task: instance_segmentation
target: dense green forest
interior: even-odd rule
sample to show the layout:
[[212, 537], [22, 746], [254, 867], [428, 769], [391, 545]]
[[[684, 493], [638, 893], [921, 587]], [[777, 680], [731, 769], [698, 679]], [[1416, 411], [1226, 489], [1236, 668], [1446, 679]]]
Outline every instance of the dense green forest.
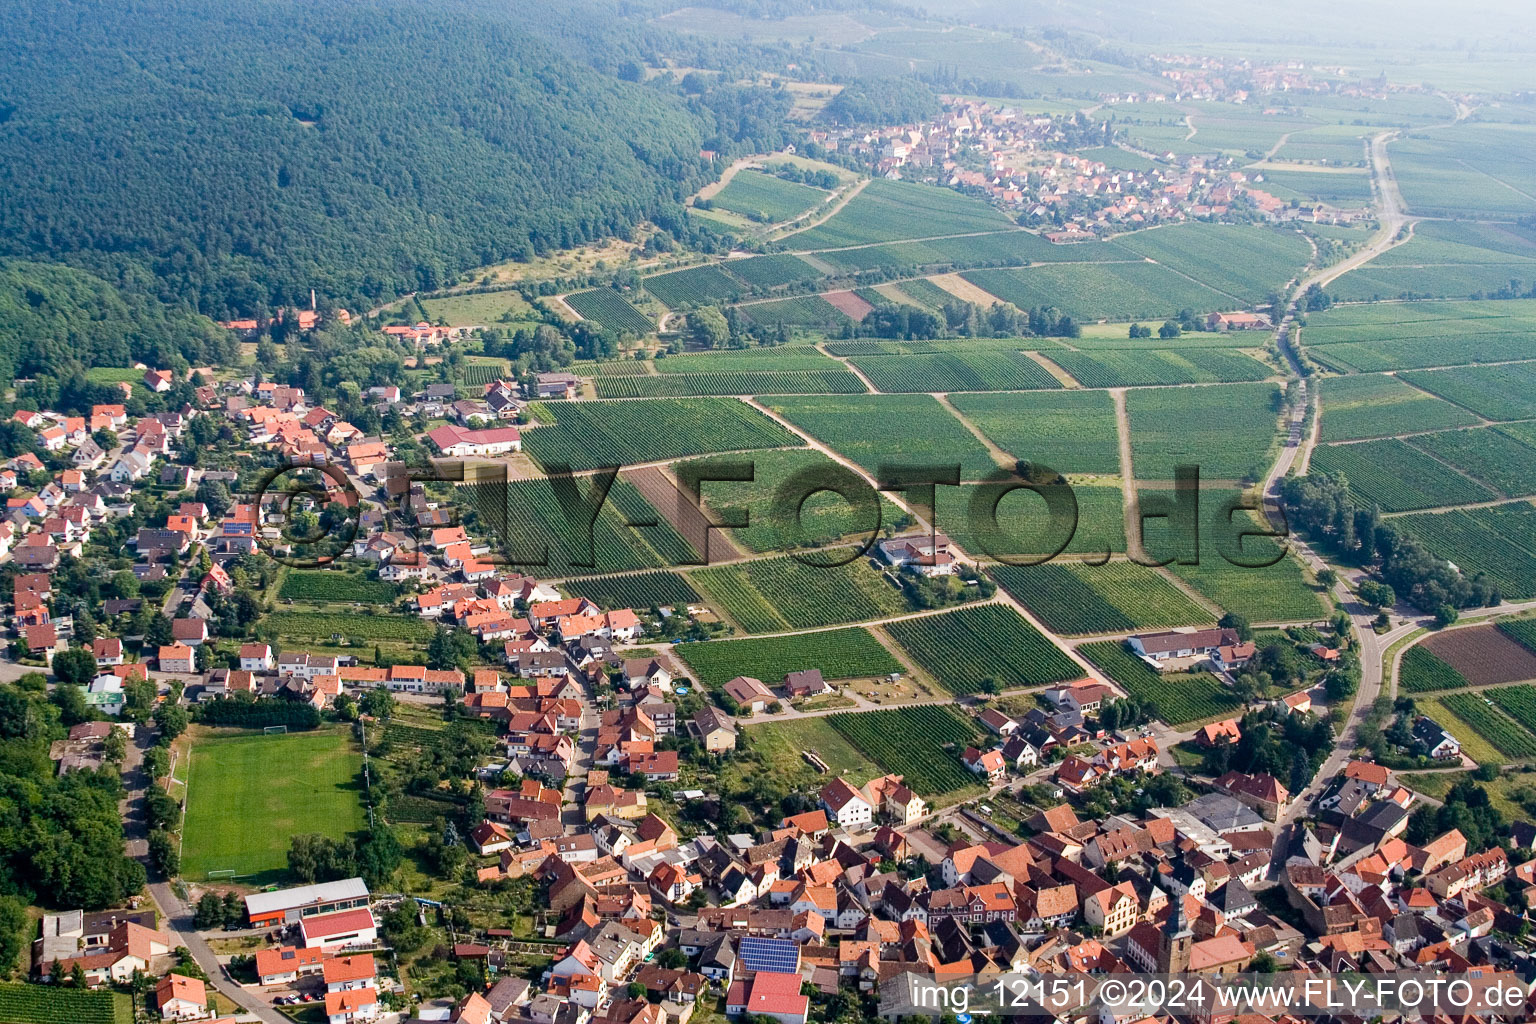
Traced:
[[345, 305], [435, 286], [465, 268], [628, 232], [646, 218], [678, 221], [677, 204], [706, 174], [697, 151], [717, 131], [738, 138], [775, 105], [755, 96], [686, 97], [674, 86], [624, 82], [602, 69], [616, 54], [588, 61], [601, 36], [576, 30], [581, 11], [522, 2], [494, 5], [451, 0], [287, 3], [276, 0], [156, 0], [130, 5], [88, 0], [64, 6], [39, 0], [7, 4], [8, 56], [0, 75], [0, 254], [61, 260], [115, 279], [133, 264], [153, 272], [163, 299], [191, 301], [208, 315], [259, 314], [285, 303], [307, 301], [311, 287]]

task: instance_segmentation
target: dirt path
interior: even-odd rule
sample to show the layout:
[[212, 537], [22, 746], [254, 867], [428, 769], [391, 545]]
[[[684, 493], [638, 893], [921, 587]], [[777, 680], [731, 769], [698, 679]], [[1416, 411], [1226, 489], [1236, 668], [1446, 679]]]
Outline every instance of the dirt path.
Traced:
[[1144, 561], [1148, 558], [1141, 544], [1137, 497], [1134, 478], [1129, 419], [1126, 402], [1126, 388], [1113, 388], [1108, 390], [1113, 404], [1116, 422], [1123, 510], [1123, 519], [1128, 557]]
[[947, 393], [929, 393], [939, 404], [972, 433], [1000, 466], [1011, 467], [1017, 463], [1017, 458], [999, 447], [989, 438], [954, 405]]
[[832, 201], [822, 213], [796, 229], [777, 236], [776, 240], [788, 238], [821, 225], [841, 211], [852, 199], [866, 188], [871, 179], [866, 178], [860, 181], [839, 198]]
[[823, 341], [818, 343], [814, 346], [816, 350], [829, 358], [836, 360], [856, 376], [870, 393], [880, 393], [871, 380], [865, 375], [863, 371], [847, 358], [830, 353], [827, 348], [827, 343]]
[[731, 541], [730, 532], [710, 529], [710, 519], [692, 499], [662, 467], [651, 467], [621, 474], [624, 479], [635, 487], [650, 504], [666, 518], [677, 531], [709, 565], [742, 560], [745, 554]]
[[1024, 350], [1024, 354], [1038, 364], [1062, 384], [1065, 389], [1079, 389], [1083, 386], [1065, 369], [1040, 350]]
[[759, 154], [750, 156], [739, 158], [728, 166], [722, 173], [720, 179], [700, 189], [693, 198], [707, 200], [712, 198], [725, 188], [739, 171], [760, 164], [764, 157]]
[[1001, 301], [1000, 299], [963, 278], [959, 272], [935, 275], [929, 279], [934, 284], [962, 301], [974, 303], [986, 307], [998, 305]]

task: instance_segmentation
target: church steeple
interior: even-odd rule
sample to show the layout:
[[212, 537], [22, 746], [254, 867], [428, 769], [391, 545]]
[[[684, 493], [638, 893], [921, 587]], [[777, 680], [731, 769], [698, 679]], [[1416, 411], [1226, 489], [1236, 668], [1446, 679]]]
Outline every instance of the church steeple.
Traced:
[[1185, 896], [1180, 894], [1173, 895], [1171, 911], [1159, 935], [1158, 962], [1158, 973], [1171, 974], [1182, 973], [1187, 970], [1190, 957], [1190, 949], [1194, 941], [1193, 931], [1185, 913]]

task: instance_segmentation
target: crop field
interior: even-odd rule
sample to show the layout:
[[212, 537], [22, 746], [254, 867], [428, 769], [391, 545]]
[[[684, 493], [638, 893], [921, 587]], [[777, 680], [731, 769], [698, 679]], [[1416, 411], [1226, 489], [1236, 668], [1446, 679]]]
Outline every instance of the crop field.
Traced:
[[1394, 142], [1391, 147], [1394, 174], [1405, 202], [1413, 213], [1441, 216], [1510, 220], [1536, 212], [1536, 201], [1528, 198], [1536, 188], [1527, 160], [1535, 135], [1530, 125], [1466, 124], [1437, 128]]
[[955, 296], [941, 288], [925, 277], [900, 282], [896, 287], [918, 304], [937, 311], [956, 301]]
[[128, 995], [116, 992], [73, 989], [58, 985], [20, 984], [0, 984], [0, 1020], [7, 1024], [132, 1024], [134, 1017], [131, 999]]
[[1473, 686], [1482, 686], [1536, 680], [1536, 654], [1492, 624], [1445, 631], [1430, 637], [1418, 645], [1449, 666]]
[[497, 360], [493, 362], [467, 363], [460, 367], [455, 376], [456, 384], [478, 387], [490, 383], [507, 375], [507, 366], [503, 361]]
[[1499, 623], [1498, 628], [1506, 635], [1528, 650], [1536, 654], [1536, 619], [1508, 619]]
[[1237, 479], [1247, 476], [1259, 477], [1277, 440], [1280, 391], [1274, 383], [1241, 383], [1193, 388], [1134, 389], [1126, 394], [1134, 469], [1138, 480], [1172, 480], [1175, 466], [1182, 463], [1199, 465], [1203, 479]]
[[194, 739], [187, 774], [187, 795], [182, 858], [183, 877], [202, 882], [210, 871], [234, 870], [246, 884], [268, 884], [286, 874], [286, 856], [292, 835], [315, 832], [339, 840], [365, 827], [367, 818], [360, 798], [361, 756], [347, 730], [331, 730], [284, 734], [200, 735]]
[[[978, 557], [1015, 560], [1019, 556], [1045, 556], [1057, 552], [1069, 527], [1074, 530], [1061, 555], [1102, 555], [1126, 551], [1122, 490], [1117, 485], [1073, 485], [1077, 511], [1075, 524], [1066, 519], [1054, 523], [1044, 497], [1023, 487], [1008, 492], [995, 504], [996, 532], [990, 529], [988, 504], [998, 493], [983, 491], [979, 485], [945, 486], [936, 489], [938, 527], [948, 533], [964, 550]], [[982, 507], [972, 510], [972, 503], [979, 501]]]
[[1487, 691], [1486, 695], [1497, 707], [1529, 732], [1536, 733], [1536, 687], [1524, 684], [1515, 686], [1500, 688]]
[[1536, 494], [1536, 449], [1500, 428], [1476, 428], [1415, 436], [1408, 443], [1449, 463], [1508, 496], [1514, 497]]
[[1350, 166], [1358, 165], [1363, 166], [1365, 162], [1365, 147], [1359, 135], [1360, 130], [1334, 125], [1327, 125], [1293, 134], [1277, 152], [1275, 158], [1279, 160]]
[[829, 716], [830, 725], [872, 760], [903, 777], [905, 784], [920, 796], [931, 797], [977, 786], [977, 778], [958, 760], [964, 749], [978, 740], [976, 727], [951, 709], [934, 706], [920, 706], [871, 712], [846, 713]]
[[867, 389], [854, 373], [843, 369], [800, 371], [736, 371], [616, 376], [599, 376], [593, 380], [598, 398], [713, 396], [772, 394], [809, 394], [866, 393]]
[[981, 479], [999, 468], [989, 452], [972, 433], [930, 395], [871, 395], [851, 396], [765, 398], [763, 404], [870, 471], [877, 473], [882, 465], [907, 466], [959, 463], [963, 479]]
[[263, 621], [282, 639], [302, 638], [323, 641], [338, 637], [357, 643], [373, 644], [379, 641], [426, 644], [435, 632], [432, 623], [408, 616], [278, 611], [270, 614]]
[[284, 577], [278, 593], [279, 599], [318, 602], [354, 602], [370, 604], [387, 604], [393, 601], [397, 592], [393, 585], [360, 574], [334, 570], [306, 570], [292, 569]]
[[1384, 299], [1437, 297], [1462, 298], [1507, 286], [1511, 279], [1529, 278], [1534, 267], [1526, 261], [1491, 264], [1453, 263], [1400, 264], [1394, 265], [1373, 261], [1340, 277], [1329, 286], [1329, 293], [1340, 300], [1367, 301]]
[[645, 278], [642, 283], [647, 292], [665, 305], [673, 309], [694, 305], [706, 304], [737, 298], [743, 290], [738, 282], [714, 265], [710, 264], [667, 273]]
[[1086, 388], [1099, 388], [1200, 383], [1260, 381], [1274, 375], [1274, 369], [1242, 353], [1210, 348], [1194, 348], [1178, 350], [1145, 350], [1055, 351], [1048, 356]]
[[726, 186], [711, 199], [712, 205], [763, 223], [776, 223], [795, 218], [826, 201], [830, 194], [812, 186], [787, 180], [755, 170], [742, 170], [733, 176]]
[[1444, 400], [1425, 393], [1394, 377], [1371, 375], [1328, 378], [1319, 382], [1322, 420], [1320, 438], [1323, 442], [1383, 437], [1406, 433], [1476, 425], [1476, 417]]
[[1465, 336], [1480, 333], [1523, 333], [1536, 324], [1536, 300], [1485, 300], [1481, 301], [1426, 301], [1335, 306], [1327, 310], [1309, 313], [1306, 334], [1310, 344], [1323, 345], [1354, 342]]
[[[1169, 564], [1168, 568], [1195, 590], [1223, 609], [1243, 616], [1255, 623], [1278, 622], [1303, 622], [1317, 619], [1326, 612], [1319, 598], [1319, 589], [1308, 582], [1300, 563], [1288, 555], [1271, 565], [1255, 568], [1230, 563], [1209, 545], [1202, 545], [1200, 565]], [[1256, 538], [1248, 540], [1247, 549], [1271, 548], [1273, 541]]]
[[824, 293], [820, 296], [836, 310], [855, 322], [862, 322], [873, 309], [874, 305], [884, 301], [878, 294], [869, 289], [862, 289], [855, 290], [837, 290]]
[[787, 557], [737, 563], [698, 570], [691, 574], [691, 581], [711, 599], [711, 605], [733, 619], [746, 633], [789, 631], [875, 619], [908, 611], [905, 597], [883, 575], [870, 570], [862, 559], [836, 567], [811, 566]]
[[1241, 708], [1241, 703], [1208, 672], [1158, 672], [1134, 654], [1121, 641], [1100, 641], [1082, 645], [1079, 652], [1142, 704], [1151, 706], [1155, 717], [1175, 727], [1235, 713]]
[[928, 355], [877, 355], [854, 358], [853, 362], [880, 392], [887, 393], [1015, 391], [1062, 388], [1061, 383], [1037, 362], [1019, 352], [979, 351], [974, 353], [956, 352]]
[[1536, 361], [1492, 366], [1465, 367], [1452, 369], [1405, 372], [1399, 376], [1415, 385], [1465, 407], [1490, 420], [1512, 420], [1536, 418]]
[[998, 230], [1011, 226], [1007, 217], [984, 203], [948, 189], [876, 178], [829, 220], [818, 226], [790, 236], [783, 241], [789, 249], [800, 251], [900, 240]]
[[1399, 688], [1405, 693], [1419, 693], [1440, 690], [1452, 690], [1466, 688], [1469, 681], [1451, 666], [1431, 652], [1422, 643], [1406, 649], [1399, 664]]
[[1376, 503], [1386, 512], [1398, 512], [1490, 500], [1497, 495], [1400, 439], [1391, 438], [1383, 440], [1320, 446], [1315, 449], [1310, 466], [1313, 471], [1344, 474], [1351, 489], [1365, 504]]
[[1063, 473], [1116, 475], [1120, 472], [1117, 432], [1112, 398], [1104, 392], [1075, 390], [1026, 394], [959, 394], [949, 399], [956, 409], [999, 447], [1016, 457]]
[[958, 696], [982, 691], [986, 679], [993, 679], [1001, 690], [1038, 686], [1082, 677], [1082, 669], [1011, 607], [999, 604], [988, 604], [927, 616], [890, 622], [885, 629], [912, 658], [942, 686]]
[[1342, 173], [1265, 170], [1264, 181], [1259, 187], [1283, 200], [1298, 198], [1317, 200], [1341, 208], [1366, 207], [1372, 203], [1371, 179], [1368, 173]]
[[563, 463], [578, 471], [606, 466], [619, 466], [728, 451], [794, 446], [800, 441], [756, 410], [736, 399], [717, 397], [565, 403], [556, 406], [534, 403], [534, 408], [541, 419], [553, 419], [555, 423], [524, 432], [524, 447], [543, 467]]
[[1532, 537], [1536, 537], [1536, 511], [1528, 504], [1456, 510], [1437, 513], [1420, 513], [1394, 518], [1393, 524], [1418, 539], [1437, 555], [1453, 562], [1467, 575], [1484, 573], [1498, 585], [1504, 599], [1525, 599], [1536, 596], [1536, 552], [1532, 552]]
[[565, 302], [585, 320], [595, 321], [604, 328], [612, 331], [645, 334], [655, 329], [654, 323], [615, 291], [610, 288], [599, 288], [567, 295]]
[[[910, 518], [884, 496], [880, 499], [878, 521], [873, 504], [866, 515], [838, 493], [824, 490], [813, 494], [800, 505], [798, 521], [787, 507], [783, 517], [778, 514], [775, 497], [790, 478], [802, 474], [820, 486], [854, 479], [852, 472], [820, 452], [812, 449], [784, 449], [755, 452], [747, 456], [693, 460], [679, 466], [679, 475], [695, 468], [747, 462], [753, 467], [753, 481], [707, 480], [701, 484], [702, 495], [716, 522], [746, 516], [747, 526], [730, 530], [727, 535], [734, 542], [756, 552], [786, 552], [796, 548], [824, 545], [849, 536], [861, 542], [875, 536], [883, 524], [903, 526]], [[867, 499], [868, 489], [858, 482], [858, 495]]]
[[[584, 506], [567, 513], [547, 479], [466, 485], [469, 501], [483, 523], [499, 537], [502, 555], [515, 564], [540, 567], [541, 571], [557, 575], [616, 572], [692, 562], [698, 558], [691, 545], [678, 534], [672, 524], [644, 499], [630, 482], [615, 478], [602, 508], [595, 515]], [[584, 500], [591, 493], [592, 479], [582, 479], [575, 483]], [[639, 527], [627, 526], [629, 522], [656, 524]]]
[[759, 324], [769, 326], [781, 324], [793, 327], [830, 329], [839, 327], [848, 322], [848, 317], [825, 298], [819, 295], [807, 295], [747, 304], [736, 307], [738, 313]]
[[[1306, 346], [1307, 354], [1327, 367], [1342, 372], [1372, 373], [1381, 371], [1498, 362], [1536, 358], [1536, 343], [1528, 333], [1470, 333], [1447, 336], [1424, 337], [1403, 341], [1375, 341]], [[1304, 339], [1311, 334], [1310, 329], [1303, 334]]]
[[968, 271], [962, 275], [964, 280], [1022, 309], [1051, 305], [1078, 320], [1108, 319], [1126, 321], [1139, 318], [1162, 317], [1188, 307], [1199, 313], [1231, 308], [1238, 302], [1233, 297], [1187, 279], [1158, 264], [1140, 261], [1128, 263], [1081, 263], [1034, 266], [1020, 270], [998, 269]]
[[1210, 623], [1214, 617], [1155, 569], [1126, 561], [1113, 561], [1100, 566], [1068, 562], [1055, 562], [1033, 566], [994, 566], [988, 573], [1054, 632], [1071, 635], [1126, 632], [1144, 628], [1163, 628]]
[[674, 572], [657, 571], [566, 580], [558, 585], [562, 595], [585, 597], [605, 608], [647, 608], [669, 606], [683, 606], [700, 602], [702, 598], [682, 574]]
[[1481, 696], [1468, 693], [1452, 693], [1437, 698], [1439, 704], [1502, 754], [1513, 759], [1527, 759], [1536, 757], [1536, 736], [1513, 720], [1486, 705]]
[[1293, 231], [1256, 226], [1191, 223], [1146, 230], [1115, 239], [1116, 244], [1224, 293], [1238, 298], [1247, 304], [1258, 303], [1295, 276], [1311, 259], [1311, 248], [1304, 238]]
[[1411, 239], [1380, 254], [1371, 264], [1379, 267], [1443, 265], [1507, 265], [1536, 262], [1536, 241], [1520, 227], [1449, 222], [1425, 222], [1416, 226]]
[[[1093, 241], [1057, 245], [1029, 231], [1010, 230], [955, 238], [938, 238], [818, 252], [817, 258], [844, 271], [863, 271], [879, 268], [891, 271], [958, 269], [994, 266], [1017, 266], [1029, 263], [1067, 263], [1127, 260], [1134, 258], [1128, 251], [1112, 243]], [[954, 299], [950, 297], [939, 301], [939, 305]]]
[[735, 371], [755, 372], [824, 371], [845, 369], [840, 362], [825, 355], [811, 345], [788, 345], [784, 346], [698, 352], [659, 358], [651, 364], [658, 375], [717, 373]]
[[828, 680], [879, 677], [902, 671], [902, 666], [868, 629], [854, 627], [778, 637], [767, 637], [679, 644], [674, 649], [705, 686], [716, 688], [738, 675], [756, 678], [771, 686], [778, 685], [789, 672], [818, 667]]
[[823, 275], [817, 269], [798, 257], [788, 254], [775, 254], [728, 261], [725, 265], [727, 270], [750, 285], [761, 288], [771, 288], [799, 281], [818, 278]]

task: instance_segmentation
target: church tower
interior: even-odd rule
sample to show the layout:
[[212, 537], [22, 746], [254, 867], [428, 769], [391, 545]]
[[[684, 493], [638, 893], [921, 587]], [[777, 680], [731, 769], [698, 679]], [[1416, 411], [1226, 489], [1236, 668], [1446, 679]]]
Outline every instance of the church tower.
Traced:
[[1193, 932], [1185, 914], [1185, 902], [1183, 894], [1172, 897], [1172, 909], [1160, 933], [1157, 961], [1158, 974], [1178, 974], [1188, 970], [1190, 959], [1190, 951], [1194, 941]]

